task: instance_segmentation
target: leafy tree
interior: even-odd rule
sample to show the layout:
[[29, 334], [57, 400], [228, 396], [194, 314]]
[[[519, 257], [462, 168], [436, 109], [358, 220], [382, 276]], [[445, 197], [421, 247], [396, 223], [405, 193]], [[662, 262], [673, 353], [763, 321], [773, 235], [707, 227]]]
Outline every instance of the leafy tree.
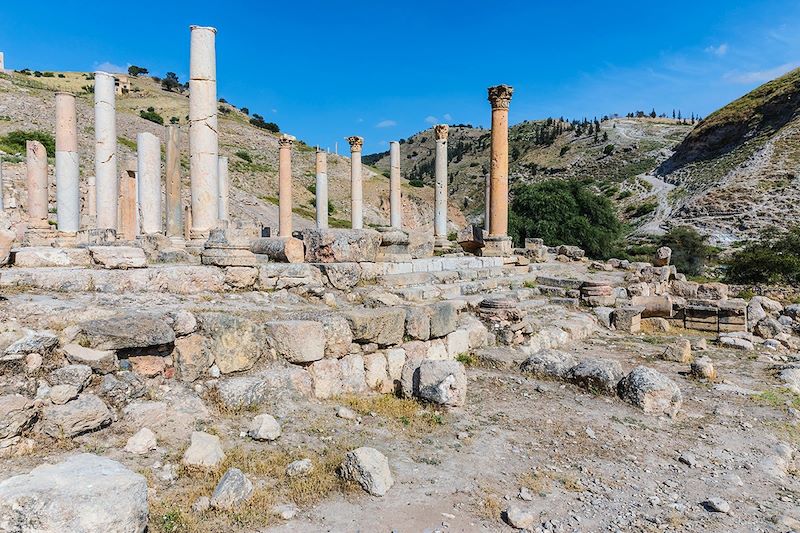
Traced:
[[132, 77], [137, 77], [140, 75], [145, 75], [149, 72], [147, 68], [140, 67], [135, 65], [132, 65], [128, 67], [128, 74]]
[[570, 180], [548, 180], [534, 184], [521, 186], [514, 191], [514, 196], [510, 208], [510, 234], [518, 245], [523, 245], [525, 238], [537, 237], [543, 239], [549, 245], [571, 244], [584, 248], [590, 257], [607, 258], [614, 254], [623, 229], [611, 203], [607, 198], [593, 193], [578, 181]]
[[55, 155], [55, 141], [53, 136], [49, 133], [42, 131], [26, 131], [17, 130], [9, 132], [6, 136], [0, 136], [0, 150], [12, 154], [26, 152], [26, 141], [30, 140], [42, 143], [47, 151], [48, 155], [52, 157]]
[[246, 115], [249, 115], [249, 109], [247, 107], [243, 107], [239, 109], [241, 110], [240, 111]]
[[158, 113], [157, 113], [153, 107], [149, 107], [146, 111], [141, 109], [140, 113], [140, 117], [155, 123], [162, 125], [164, 124], [164, 120], [162, 116]]
[[167, 72], [165, 77], [161, 81], [162, 89], [172, 92], [179, 91], [183, 88], [176, 73], [172, 72]]
[[259, 114], [254, 114], [250, 120], [250, 124], [256, 127], [270, 131], [277, 134], [280, 130], [277, 124], [273, 122], [266, 122], [263, 116]]
[[757, 241], [751, 242], [732, 256], [727, 273], [728, 280], [735, 283], [787, 283], [795, 285], [800, 284], [800, 226], [795, 226], [786, 233], [781, 233], [778, 228], [767, 228]]
[[691, 275], [699, 275], [713, 252], [713, 248], [709, 246], [705, 238], [693, 228], [686, 226], [680, 226], [670, 229], [659, 241], [659, 246], [669, 246], [672, 250], [671, 262], [676, 266], [678, 271]]
[[170, 124], [178, 124], [179, 122], [179, 118], [175, 116], [172, 116], [170, 119]]

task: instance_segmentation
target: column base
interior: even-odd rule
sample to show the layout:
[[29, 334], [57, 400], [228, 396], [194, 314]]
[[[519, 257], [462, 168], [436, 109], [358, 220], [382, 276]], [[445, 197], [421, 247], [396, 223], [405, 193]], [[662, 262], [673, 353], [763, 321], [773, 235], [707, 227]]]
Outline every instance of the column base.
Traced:
[[492, 236], [484, 238], [484, 247], [481, 251], [481, 255], [485, 257], [505, 257], [513, 255], [513, 246], [512, 239], [507, 236]]
[[453, 242], [449, 241], [446, 236], [434, 236], [434, 251], [444, 253], [449, 252], [453, 250], [454, 246]]
[[108, 228], [108, 229], [93, 228], [91, 229], [82, 230], [77, 233], [76, 239], [79, 244], [83, 244], [91, 246], [98, 245], [112, 245], [117, 241], [116, 230]]
[[378, 227], [377, 230], [381, 235], [382, 240], [377, 252], [376, 262], [407, 262], [411, 261], [412, 257], [409, 250], [409, 237], [408, 233], [399, 228], [393, 227]]

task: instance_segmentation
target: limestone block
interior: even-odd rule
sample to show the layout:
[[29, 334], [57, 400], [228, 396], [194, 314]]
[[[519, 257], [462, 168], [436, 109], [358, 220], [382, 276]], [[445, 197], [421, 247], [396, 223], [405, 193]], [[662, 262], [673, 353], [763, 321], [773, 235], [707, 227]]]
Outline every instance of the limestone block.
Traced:
[[377, 258], [378, 250], [382, 239], [380, 233], [374, 230], [360, 229], [356, 230], [334, 229], [311, 229], [302, 231], [306, 249], [306, 261], [313, 263], [325, 263], [358, 262], [362, 261], [375, 262]]
[[466, 400], [466, 392], [467, 384], [466, 371], [463, 364], [457, 361], [423, 361], [419, 368], [419, 389], [418, 394], [421, 399], [440, 405], [451, 407], [458, 407], [463, 406]]
[[57, 248], [49, 247], [25, 247], [15, 252], [13, 262], [15, 266], [22, 268], [57, 267], [87, 267], [92, 265], [92, 261], [88, 249], [84, 248]]
[[304, 363], [316, 361], [323, 358], [325, 354], [326, 337], [322, 326], [319, 322], [303, 320], [290, 320], [266, 322], [265, 329], [269, 345], [276, 350], [277, 354], [292, 363]]

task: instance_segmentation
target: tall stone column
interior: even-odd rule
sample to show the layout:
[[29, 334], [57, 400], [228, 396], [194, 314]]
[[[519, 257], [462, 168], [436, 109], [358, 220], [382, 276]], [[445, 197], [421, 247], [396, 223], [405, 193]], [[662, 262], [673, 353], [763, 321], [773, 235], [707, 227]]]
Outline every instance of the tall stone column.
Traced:
[[179, 137], [178, 126], [170, 125], [167, 128], [166, 157], [166, 223], [167, 235], [172, 238], [180, 240], [184, 235], [184, 230], [182, 219], [181, 187], [180, 166]]
[[501, 256], [510, 255], [513, 248], [508, 233], [508, 115], [509, 105], [514, 89], [506, 84], [488, 88], [488, 99], [491, 104], [492, 112], [491, 147], [490, 178], [489, 205], [489, 236], [485, 242], [484, 255], [493, 256]]
[[351, 148], [351, 225], [352, 229], [363, 229], [363, 193], [361, 159], [363, 143], [363, 138], [358, 136], [353, 136], [346, 138]]
[[316, 214], [316, 227], [319, 229], [328, 229], [328, 189], [327, 166], [327, 154], [324, 150], [317, 149], [316, 156], [316, 183], [315, 192]]
[[4, 197], [4, 189], [3, 185], [4, 181], [3, 174], [3, 163], [2, 156], [0, 156], [0, 211], [4, 210], [4, 204], [5, 206]]
[[448, 163], [447, 158], [447, 148], [448, 126], [444, 124], [434, 125], [435, 145], [435, 209], [434, 232], [434, 243], [436, 248], [449, 248], [449, 242], [447, 238], [447, 204], [448, 184], [447, 167]]
[[484, 221], [484, 230], [488, 233], [490, 232], [491, 212], [491, 183], [490, 174], [485, 175], [485, 198]]
[[87, 183], [86, 206], [88, 215], [94, 225], [96, 228], [97, 202], [96, 176], [89, 176], [87, 179]]
[[118, 233], [125, 240], [130, 241], [135, 240], [139, 232], [139, 223], [137, 201], [137, 182], [136, 173], [137, 163], [136, 159], [128, 158], [123, 165], [121, 172], [119, 184], [119, 210]]
[[71, 93], [60, 92], [55, 94], [56, 112], [56, 147], [55, 162], [57, 214], [58, 231], [66, 232], [77, 232], [80, 228], [80, 186], [75, 97]]
[[289, 135], [283, 134], [279, 140], [279, 228], [278, 237], [292, 237], [292, 185], [291, 154], [292, 146], [295, 138]]
[[218, 159], [219, 195], [218, 205], [219, 219], [224, 224], [229, 221], [229, 180], [228, 157], [220, 156]]
[[42, 143], [28, 140], [26, 144], [26, 178], [29, 226], [38, 229], [49, 229], [48, 218], [48, 165], [46, 149]]
[[137, 184], [140, 215], [140, 229], [143, 234], [156, 234], [162, 232], [161, 198], [161, 151], [159, 138], [152, 134], [146, 132], [137, 134]]
[[[95, 157], [96, 227], [100, 229], [117, 229], [118, 196], [117, 145], [115, 101], [115, 83], [114, 76], [108, 73], [97, 71], [95, 75], [94, 91], [95, 117]], [[91, 208], [93, 202], [89, 202]]]
[[401, 188], [400, 157], [400, 145], [398, 141], [390, 141], [390, 226], [398, 229], [402, 227], [402, 211]]
[[219, 185], [218, 172], [218, 109], [216, 85], [215, 28], [195, 26], [191, 26], [190, 70], [189, 132], [192, 218], [192, 239], [205, 239], [218, 223]]

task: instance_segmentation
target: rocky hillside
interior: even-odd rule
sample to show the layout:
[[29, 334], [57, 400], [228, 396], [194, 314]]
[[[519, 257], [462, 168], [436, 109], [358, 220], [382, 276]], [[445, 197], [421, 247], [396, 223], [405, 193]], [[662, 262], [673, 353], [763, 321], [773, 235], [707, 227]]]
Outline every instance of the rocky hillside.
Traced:
[[[266, 225], [277, 225], [277, 198], [278, 148], [276, 135], [250, 125], [248, 116], [229, 104], [220, 103], [220, 153], [230, 158], [231, 192], [231, 214], [234, 219], [262, 222]], [[77, 104], [81, 170], [84, 179], [94, 172], [93, 96], [89, 91], [93, 83], [89, 74], [68, 72], [40, 78], [20, 73], [0, 74], [0, 138], [14, 130], [54, 132], [54, 91], [68, 90], [79, 95]], [[185, 203], [189, 202], [188, 156], [188, 93], [166, 92], [150, 77], [131, 78], [132, 90], [128, 95], [117, 98], [117, 120], [120, 161], [134, 154], [137, 132], [150, 132], [165, 140], [163, 127], [139, 115], [150, 107], [168, 123], [172, 120], [180, 124]], [[298, 141], [293, 156], [295, 228], [302, 228], [313, 224], [314, 214], [314, 148]], [[332, 225], [349, 226], [350, 185], [348, 158], [330, 154], [328, 163]], [[364, 199], [366, 223], [375, 225], [388, 222], [388, 178], [365, 165]], [[6, 206], [14, 205], [24, 208], [26, 203], [24, 155], [5, 148], [0, 144], [3, 166]], [[410, 187], [404, 182], [404, 222], [411, 227], [432, 226], [433, 191], [429, 188]], [[54, 208], [55, 195], [51, 157], [51, 207]], [[464, 221], [456, 209], [450, 215], [457, 224]]]
[[783, 227], [800, 216], [800, 182], [797, 171], [800, 158], [800, 68], [758, 88], [709, 115], [677, 146], [673, 155], [658, 167], [656, 176], [675, 189], [670, 193], [671, 212], [667, 218], [669, 224], [690, 224], [709, 236], [714, 242], [725, 245], [738, 240], [756, 237], [763, 229], [773, 225]]

